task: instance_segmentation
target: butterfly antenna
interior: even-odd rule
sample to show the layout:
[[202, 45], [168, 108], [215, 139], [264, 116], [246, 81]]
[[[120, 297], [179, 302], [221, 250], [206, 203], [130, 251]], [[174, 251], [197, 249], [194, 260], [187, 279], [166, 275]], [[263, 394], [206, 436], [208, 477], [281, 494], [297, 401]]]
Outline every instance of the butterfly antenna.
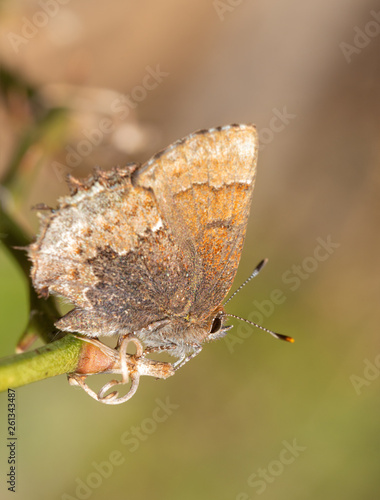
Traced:
[[231, 314], [225, 313], [224, 316], [232, 317], [247, 323], [260, 329], [268, 333], [274, 337], [278, 339], [286, 341], [292, 343], [294, 343], [294, 339], [291, 337], [274, 332], [268, 329], [250, 321], [244, 318]]
[[225, 303], [224, 305], [225, 305], [235, 296], [240, 292], [243, 287], [255, 277], [258, 275], [261, 270], [266, 264], [268, 261], [267, 257], [261, 261], [256, 267], [252, 273], [238, 288], [229, 298]]

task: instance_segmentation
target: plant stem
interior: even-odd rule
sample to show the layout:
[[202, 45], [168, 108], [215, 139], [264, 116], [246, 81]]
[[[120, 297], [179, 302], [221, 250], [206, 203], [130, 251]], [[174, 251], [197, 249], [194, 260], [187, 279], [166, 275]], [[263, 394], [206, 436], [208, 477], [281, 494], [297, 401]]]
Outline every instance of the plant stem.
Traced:
[[10, 388], [14, 388], [61, 374], [75, 372], [80, 356], [85, 343], [69, 334], [63, 338], [32, 351], [4, 358], [0, 362], [0, 392]]
[[6, 236], [1, 240], [7, 250], [16, 261], [25, 276], [29, 292], [30, 318], [27, 326], [27, 330], [31, 329], [37, 332], [40, 337], [46, 342], [51, 341], [54, 330], [54, 323], [60, 316], [53, 297], [50, 297], [46, 300], [38, 297], [32, 285], [29, 277], [30, 271], [30, 263], [25, 252], [19, 247], [26, 247], [30, 242], [30, 240], [23, 230], [17, 223], [2, 207], [0, 202], [0, 232]]

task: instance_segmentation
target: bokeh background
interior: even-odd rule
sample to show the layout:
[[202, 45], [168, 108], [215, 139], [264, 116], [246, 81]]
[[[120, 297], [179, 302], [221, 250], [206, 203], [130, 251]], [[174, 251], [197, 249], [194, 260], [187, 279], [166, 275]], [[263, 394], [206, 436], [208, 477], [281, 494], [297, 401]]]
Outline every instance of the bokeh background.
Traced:
[[[87, 175], [96, 164], [106, 168], [134, 160], [145, 161], [152, 153], [196, 129], [238, 122], [256, 123], [261, 139], [257, 181], [249, 227], [235, 288], [248, 276], [258, 261], [267, 256], [270, 264], [228, 306], [228, 311], [254, 320], [263, 309], [263, 326], [295, 337], [294, 345], [280, 342], [239, 322], [226, 340], [207, 345], [201, 354], [168, 381], [143, 380], [132, 401], [117, 407], [103, 406], [68, 384], [64, 376], [17, 389], [17, 494], [9, 493], [2, 473], [0, 498], [41, 499], [104, 498], [227, 499], [368, 499], [378, 498], [380, 449], [379, 426], [380, 398], [379, 291], [380, 73], [380, 1], [322, 0], [318, 2], [267, 0], [161, 0], [93, 2], [2, 1], [0, 52], [3, 91], [0, 112], [0, 170], [3, 180], [21, 147], [23, 153], [17, 172], [0, 192], [6, 208], [32, 237], [39, 225], [30, 207], [40, 201], [54, 206], [57, 197], [67, 192], [64, 174]], [[11, 355], [27, 321], [27, 284], [3, 245], [0, 249], [0, 354]], [[105, 117], [114, 125], [86, 154], [67, 158]], [[0, 394], [1, 433], [0, 466], [6, 472], [6, 394]], [[146, 89], [147, 73], [155, 71], [157, 86]], [[333, 243], [325, 253], [318, 248], [323, 241]], [[168, 411], [156, 409], [169, 401]]]

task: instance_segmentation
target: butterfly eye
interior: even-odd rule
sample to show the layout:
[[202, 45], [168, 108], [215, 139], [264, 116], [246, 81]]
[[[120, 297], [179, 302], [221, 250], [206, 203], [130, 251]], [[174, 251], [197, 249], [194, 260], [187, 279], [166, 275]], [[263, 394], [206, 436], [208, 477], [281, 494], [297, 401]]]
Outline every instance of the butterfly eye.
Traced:
[[219, 316], [215, 317], [214, 319], [211, 327], [210, 334], [213, 334], [217, 332], [221, 329], [222, 325], [222, 322]]

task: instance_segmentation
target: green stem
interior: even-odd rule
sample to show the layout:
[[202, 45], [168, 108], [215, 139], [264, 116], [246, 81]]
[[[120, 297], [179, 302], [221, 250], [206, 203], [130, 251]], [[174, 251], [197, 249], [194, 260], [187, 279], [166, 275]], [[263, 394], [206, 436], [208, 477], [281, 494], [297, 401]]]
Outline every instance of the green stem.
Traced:
[[29, 263], [25, 252], [16, 247], [26, 247], [30, 242], [30, 238], [26, 235], [24, 231], [3, 208], [0, 199], [0, 232], [2, 235], [1, 241], [15, 260], [26, 277], [29, 278], [30, 263]]
[[84, 342], [68, 334], [62, 339], [52, 342], [33, 351], [5, 358], [0, 361], [0, 391], [4, 391], [10, 388], [14, 388], [51, 377], [58, 375], [76, 371]]
[[3, 210], [0, 203], [0, 232], [6, 236], [1, 240], [7, 250], [16, 261], [19, 267], [22, 271], [26, 279], [29, 290], [30, 318], [27, 330], [31, 329], [36, 330], [40, 337], [46, 342], [51, 341], [54, 330], [54, 323], [60, 316], [53, 297], [49, 297], [47, 300], [39, 298], [31, 284], [30, 277], [30, 264], [25, 251], [16, 247], [26, 247], [30, 242], [30, 240], [23, 230], [11, 216]]

